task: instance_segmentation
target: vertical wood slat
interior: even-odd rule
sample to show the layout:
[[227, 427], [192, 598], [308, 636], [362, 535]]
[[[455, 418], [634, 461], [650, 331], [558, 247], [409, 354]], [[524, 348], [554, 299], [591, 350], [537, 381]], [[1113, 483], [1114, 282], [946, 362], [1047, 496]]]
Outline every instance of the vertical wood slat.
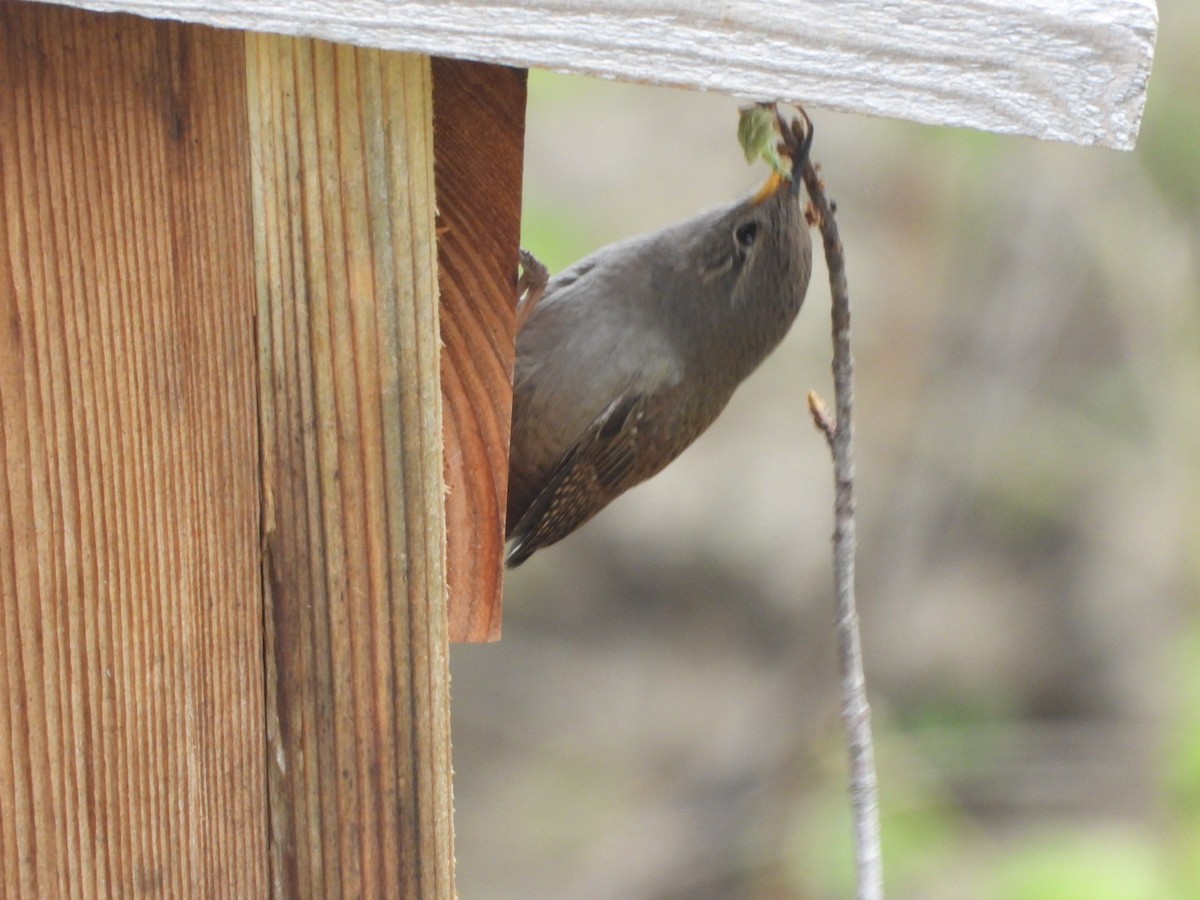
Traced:
[[271, 36], [246, 35], [255, 243], [258, 277], [267, 603], [268, 766], [273, 891], [277, 897], [452, 897], [453, 880], [443, 496], [436, 268], [429, 58]]
[[520, 224], [527, 70], [437, 57], [433, 61], [439, 271], [443, 370], [450, 637], [455, 641], [488, 641], [500, 638], [502, 573], [515, 332], [515, 291]]
[[69, 897], [153, 895], [259, 897], [267, 885], [257, 431], [253, 284], [244, 129], [244, 47], [238, 34], [27, 4], [0, 5], [0, 896]]

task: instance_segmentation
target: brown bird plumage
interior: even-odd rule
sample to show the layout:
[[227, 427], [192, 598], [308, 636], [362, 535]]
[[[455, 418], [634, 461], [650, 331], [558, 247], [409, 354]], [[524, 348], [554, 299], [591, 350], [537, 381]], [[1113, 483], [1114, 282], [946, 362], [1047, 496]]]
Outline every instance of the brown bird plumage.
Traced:
[[650, 233], [608, 246], [553, 277], [518, 335], [511, 446], [507, 536], [513, 540], [506, 561], [511, 568], [575, 530], [624, 491], [657, 473], [682, 452], [717, 418], [738, 386], [783, 339], [802, 305], [810, 274], [812, 244], [798, 195], [799, 163], [791, 183], [775, 178], [757, 195]]

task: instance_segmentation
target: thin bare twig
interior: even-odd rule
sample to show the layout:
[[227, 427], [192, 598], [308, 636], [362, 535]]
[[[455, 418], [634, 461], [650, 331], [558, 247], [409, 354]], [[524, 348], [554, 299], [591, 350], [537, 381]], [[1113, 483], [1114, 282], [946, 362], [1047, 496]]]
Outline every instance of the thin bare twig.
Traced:
[[809, 393], [809, 407], [816, 427], [825, 434], [833, 459], [835, 483], [835, 528], [833, 538], [834, 570], [837, 599], [837, 629], [842, 686], [842, 714], [849, 754], [849, 788], [852, 802], [859, 900], [883, 900], [883, 881], [877, 781], [854, 584], [856, 540], [853, 439], [853, 363], [850, 340], [850, 310], [844, 256], [832, 205], [824, 193], [824, 186], [812, 161], [804, 162], [803, 177], [823, 241], [832, 295], [833, 372], [836, 418], [831, 422], [826, 406], [814, 392]]

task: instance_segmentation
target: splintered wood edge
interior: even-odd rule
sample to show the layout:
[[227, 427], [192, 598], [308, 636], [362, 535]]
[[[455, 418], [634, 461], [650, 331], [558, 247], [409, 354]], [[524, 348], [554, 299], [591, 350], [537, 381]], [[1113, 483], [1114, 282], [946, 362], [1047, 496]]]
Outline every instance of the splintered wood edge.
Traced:
[[321, 0], [52, 0], [68, 5], [330, 40], [370, 46], [719, 92], [752, 99], [774, 99], [828, 109], [1131, 150], [1140, 127], [1159, 17], [1154, 0], [981, 0], [951, 4], [935, 0], [880, 5], [873, 0], [745, 0], [737, 4], [712, 4], [705, 0], [627, 0], [615, 7], [600, 1], [565, 5], [559, 0], [526, 0], [522, 3], [457, 0], [417, 0], [395, 5], [366, 0], [343, 0], [333, 7]]

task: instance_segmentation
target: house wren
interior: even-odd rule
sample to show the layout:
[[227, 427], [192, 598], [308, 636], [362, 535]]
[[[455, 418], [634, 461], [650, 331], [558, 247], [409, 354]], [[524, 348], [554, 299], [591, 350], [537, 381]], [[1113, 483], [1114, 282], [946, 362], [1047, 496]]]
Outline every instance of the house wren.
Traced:
[[683, 451], [718, 417], [737, 387], [782, 340], [800, 310], [811, 274], [811, 240], [798, 192], [812, 130], [793, 154], [791, 181], [774, 174], [757, 195], [646, 234], [607, 246], [550, 279], [517, 336], [507, 518], [508, 567], [518, 566], [537, 550], [570, 534], [627, 489], [656, 474]]

